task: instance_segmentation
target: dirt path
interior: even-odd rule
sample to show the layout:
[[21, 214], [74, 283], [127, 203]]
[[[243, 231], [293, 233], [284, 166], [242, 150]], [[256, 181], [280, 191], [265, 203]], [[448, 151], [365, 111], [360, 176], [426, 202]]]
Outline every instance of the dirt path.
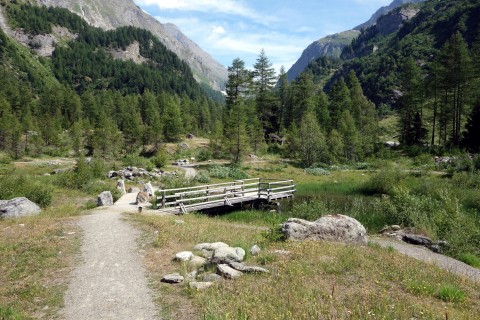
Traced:
[[136, 242], [139, 232], [126, 222], [121, 219], [121, 212], [136, 212], [139, 208], [134, 204], [136, 194], [126, 194], [113, 207], [101, 208], [92, 211], [91, 215], [83, 216], [78, 222], [84, 233], [82, 249], [82, 263], [75, 270], [65, 298], [65, 307], [61, 315], [66, 319], [71, 320], [102, 319], [159, 319], [158, 314], [152, 301], [152, 295], [148, 287], [147, 281]]
[[436, 265], [440, 268], [458, 275], [467, 277], [476, 282], [480, 282], [480, 269], [472, 267], [460, 261], [454, 259], [447, 256], [435, 253], [422, 246], [416, 246], [393, 240], [378, 238], [371, 238], [370, 241], [384, 247], [391, 247], [400, 253], [425, 262]]

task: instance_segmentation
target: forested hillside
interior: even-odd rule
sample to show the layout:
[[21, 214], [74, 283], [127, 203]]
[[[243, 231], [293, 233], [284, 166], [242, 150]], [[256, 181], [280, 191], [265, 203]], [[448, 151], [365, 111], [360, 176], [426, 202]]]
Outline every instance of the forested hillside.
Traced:
[[[53, 25], [64, 27], [76, 35], [75, 39], [57, 45], [51, 58], [39, 58], [0, 30], [1, 79], [0, 102], [1, 123], [0, 128], [0, 148], [9, 151], [12, 156], [48, 154], [65, 154], [72, 150], [77, 154], [83, 149], [85, 153], [106, 156], [116, 155], [126, 150], [135, 151], [144, 146], [158, 147], [162, 141], [175, 141], [184, 132], [193, 133], [208, 132], [216, 118], [221, 118], [221, 105], [213, 101], [195, 81], [187, 64], [163, 46], [150, 32], [132, 27], [124, 27], [110, 31], [93, 28], [76, 15], [65, 9], [8, 4], [6, 9], [12, 29], [21, 28], [30, 35], [51, 33]], [[117, 51], [123, 52], [133, 43], [138, 43], [140, 59], [144, 62], [138, 63], [124, 59], [114, 59], [112, 52]]]
[[[395, 10], [386, 16], [382, 17], [379, 21], [391, 19], [403, 9], [417, 12], [412, 19], [403, 21], [402, 27], [398, 31], [388, 34], [382, 33], [378, 24], [367, 28], [342, 52], [342, 61], [319, 60], [311, 64], [307, 71], [324, 82], [329, 79], [325, 89], [334, 88], [334, 83], [347, 76], [353, 71], [359, 79], [367, 97], [373, 101], [379, 110], [396, 110], [401, 117], [398, 132], [399, 140], [408, 145], [428, 143], [445, 146], [466, 146], [472, 150], [479, 150], [479, 141], [468, 137], [479, 136], [479, 128], [474, 126], [468, 116], [474, 117], [478, 110], [480, 92], [478, 85], [480, 78], [480, 19], [480, 2], [472, 0], [429, 1], [419, 4], [411, 4]], [[343, 65], [332, 77], [328, 76], [337, 64]]]

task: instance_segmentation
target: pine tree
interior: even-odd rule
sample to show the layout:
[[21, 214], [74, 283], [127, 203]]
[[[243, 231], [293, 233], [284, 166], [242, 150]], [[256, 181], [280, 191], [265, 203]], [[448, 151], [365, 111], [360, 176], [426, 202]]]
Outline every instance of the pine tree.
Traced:
[[226, 100], [226, 107], [228, 111], [238, 103], [239, 99], [247, 95], [251, 84], [251, 75], [249, 71], [245, 69], [245, 65], [244, 61], [239, 58], [233, 59], [232, 65], [228, 69], [228, 81], [226, 85], [226, 91], [227, 95]]
[[330, 92], [330, 109], [332, 128], [338, 128], [340, 123], [340, 119], [344, 111], [349, 111], [351, 106], [351, 101], [350, 92], [343, 78], [335, 82]]
[[320, 127], [313, 111], [309, 111], [304, 114], [299, 131], [299, 137], [301, 137], [299, 148], [299, 154], [301, 162], [308, 168], [318, 162], [326, 160], [328, 151], [326, 144], [325, 136]]
[[476, 153], [480, 153], [480, 103], [473, 108], [471, 113], [467, 122], [463, 136], [463, 145], [470, 151]]
[[256, 62], [254, 65], [253, 78], [253, 84], [255, 96], [257, 112], [261, 123], [265, 130], [265, 134], [276, 132], [280, 129], [278, 114], [279, 111], [278, 104], [272, 91], [276, 82], [275, 70], [270, 62], [263, 49], [262, 49]]

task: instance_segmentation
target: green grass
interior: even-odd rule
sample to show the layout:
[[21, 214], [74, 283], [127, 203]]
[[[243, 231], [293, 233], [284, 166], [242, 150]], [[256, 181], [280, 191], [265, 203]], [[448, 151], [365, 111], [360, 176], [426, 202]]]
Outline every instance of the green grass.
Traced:
[[436, 296], [440, 299], [447, 302], [452, 302], [456, 303], [458, 302], [462, 302], [465, 300], [466, 296], [465, 292], [463, 291], [458, 287], [454, 285], [445, 285], [440, 288], [437, 293]]
[[[263, 230], [200, 215], [183, 216], [184, 224], [176, 225], [173, 221], [179, 217], [164, 217], [131, 215], [144, 230], [144, 247], [150, 279], [157, 279], [168, 272], [182, 272], [182, 266], [171, 261], [171, 257], [175, 252], [191, 249], [196, 243], [219, 241], [234, 245], [240, 244], [247, 251], [252, 244], [260, 244], [262, 251], [258, 256], [248, 256], [246, 263], [265, 266], [271, 273], [262, 275], [246, 275], [234, 281], [227, 281], [206, 291], [192, 292], [182, 286], [154, 285], [155, 292], [165, 292], [163, 286], [168, 287], [170, 299], [197, 311], [190, 319], [355, 319], [442, 319], [447, 312], [452, 319], [474, 319], [480, 312], [480, 285], [426, 264], [377, 246], [355, 247], [322, 242], [261, 242], [265, 235]], [[290, 255], [275, 255], [274, 250], [290, 250]], [[458, 290], [445, 289], [450, 285]], [[155, 240], [155, 247], [150, 241]]]
[[480, 257], [473, 254], [468, 253], [464, 253], [459, 255], [459, 260], [471, 266], [478, 268], [480, 268]]

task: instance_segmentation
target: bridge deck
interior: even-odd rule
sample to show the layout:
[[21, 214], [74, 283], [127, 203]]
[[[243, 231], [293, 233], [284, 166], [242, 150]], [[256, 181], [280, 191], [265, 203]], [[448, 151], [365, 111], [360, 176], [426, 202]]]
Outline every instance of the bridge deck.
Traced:
[[157, 200], [161, 212], [165, 212], [178, 214], [196, 211], [202, 211], [216, 208], [231, 207], [239, 204], [257, 202], [270, 202], [281, 199], [293, 197], [296, 190], [293, 180], [262, 180], [257, 178], [253, 179], [238, 180], [227, 183], [215, 184], [186, 188], [159, 190], [160, 196]]

